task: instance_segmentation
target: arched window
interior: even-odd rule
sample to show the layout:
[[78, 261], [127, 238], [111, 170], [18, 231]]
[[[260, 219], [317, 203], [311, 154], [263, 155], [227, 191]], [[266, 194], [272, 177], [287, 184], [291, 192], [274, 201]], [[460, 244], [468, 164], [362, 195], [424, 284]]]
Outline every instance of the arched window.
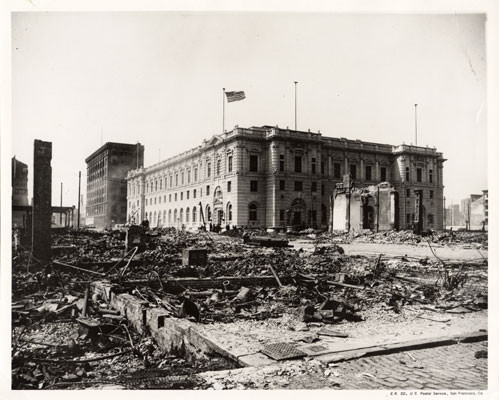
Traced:
[[230, 203], [227, 204], [227, 209], [226, 213], [227, 217], [227, 222], [231, 222], [232, 220], [232, 204]]
[[183, 208], [181, 208], [180, 211], [179, 219], [181, 224], [183, 223]]
[[249, 206], [249, 220], [252, 221], [257, 221], [257, 204], [255, 203], [251, 203]]
[[163, 179], [162, 178], [159, 180], [160, 184], [160, 190], [162, 190], [162, 185]]
[[177, 222], [177, 209], [175, 209], [174, 212], [174, 218], [173, 223], [176, 224]]
[[168, 223], [171, 224], [172, 222], [171, 220], [172, 216], [172, 212], [171, 208], [168, 212]]
[[192, 212], [192, 222], [196, 222], [196, 220], [197, 208], [195, 207], [193, 207]]
[[190, 218], [190, 210], [188, 206], [186, 209], [186, 223], [189, 223], [190, 221], [189, 222]]

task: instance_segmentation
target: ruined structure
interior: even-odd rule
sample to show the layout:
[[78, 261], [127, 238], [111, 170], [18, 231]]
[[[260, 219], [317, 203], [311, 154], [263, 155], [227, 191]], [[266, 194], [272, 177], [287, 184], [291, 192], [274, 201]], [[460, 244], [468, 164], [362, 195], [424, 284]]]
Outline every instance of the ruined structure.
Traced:
[[49, 263], [51, 255], [51, 224], [52, 208], [51, 204], [52, 184], [52, 170], [51, 166], [52, 152], [52, 143], [39, 140], [34, 140], [34, 147], [33, 178], [33, 205], [32, 209], [33, 221], [32, 241], [33, 247], [33, 256], [40, 261], [43, 267]]
[[342, 183], [338, 183], [331, 197], [331, 215], [330, 230], [339, 231], [359, 231], [363, 229], [369, 229], [375, 231], [391, 230], [398, 226], [398, 194], [392, 185], [387, 182], [383, 182], [376, 185], [360, 188], [354, 186], [350, 174], [346, 174]]
[[[330, 217], [330, 198], [345, 174], [350, 174], [356, 188], [374, 186], [387, 181], [395, 189], [389, 217], [382, 206], [377, 220], [383, 229], [389, 225], [397, 229], [411, 229], [415, 223], [416, 203], [415, 190], [423, 190], [422, 219], [424, 228], [443, 229], [443, 155], [432, 148], [404, 145], [396, 146], [323, 136], [319, 133], [297, 131], [268, 126], [247, 128], [239, 127], [205, 141], [200, 146], [148, 167], [131, 170], [127, 177], [127, 217], [136, 221], [148, 220], [151, 226], [170, 226], [195, 229], [205, 224], [215, 226], [252, 226], [283, 230], [290, 226], [297, 228], [308, 227], [327, 228]], [[390, 191], [383, 186], [379, 186], [381, 196]], [[366, 209], [374, 206], [368, 195]]]
[[108, 142], [86, 158], [87, 168], [87, 193], [86, 216], [86, 224], [99, 229], [110, 228], [116, 224], [124, 224], [126, 220], [126, 177], [129, 170], [142, 167], [144, 160], [144, 146], [137, 144], [128, 144]]

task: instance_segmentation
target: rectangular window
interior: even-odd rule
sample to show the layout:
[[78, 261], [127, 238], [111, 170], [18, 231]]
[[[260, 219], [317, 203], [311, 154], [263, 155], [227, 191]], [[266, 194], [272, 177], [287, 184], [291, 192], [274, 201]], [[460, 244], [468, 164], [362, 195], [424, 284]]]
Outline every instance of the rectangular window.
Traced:
[[219, 176], [221, 172], [221, 161], [219, 158], [216, 163], [216, 175]]
[[250, 172], [258, 172], [258, 156], [256, 155], [250, 155]]
[[190, 196], [190, 191], [186, 191], [186, 199], [188, 200]]
[[196, 167], [194, 170], [194, 180], [196, 183], [198, 176], [198, 170]]
[[302, 172], [302, 157], [300, 156], [295, 156], [295, 164], [294, 168], [295, 172], [300, 173]]
[[417, 168], [417, 182], [422, 182], [422, 170], [421, 168]]
[[297, 191], [302, 191], [303, 189], [303, 182], [301, 181], [295, 181], [294, 184], [294, 190]]
[[386, 167], [381, 167], [381, 181], [383, 182], [387, 181], [387, 171]]
[[432, 190], [430, 190], [430, 199], [433, 199], [434, 195], [434, 191]]
[[180, 199], [182, 202], [183, 198], [183, 192], [180, 192]]
[[257, 192], [258, 190], [258, 181], [250, 181], [250, 191], [253, 192]]
[[279, 185], [280, 190], [283, 191], [285, 190], [285, 180], [280, 180]]
[[341, 176], [341, 164], [339, 163], [334, 163], [334, 167], [333, 165], [334, 171], [333, 170], [334, 175], [334, 178], [340, 178]]
[[159, 196], [158, 201], [160, 205], [161, 203], [161, 196]]
[[279, 213], [279, 217], [280, 221], [284, 221], [285, 217], [285, 210], [283, 210], [281, 209]]
[[433, 183], [433, 172], [431, 168], [429, 171], [429, 183]]
[[321, 162], [321, 174], [324, 175], [325, 173], [326, 160], [324, 159], [322, 159]]
[[183, 186], [184, 182], [184, 178], [185, 174], [182, 170], [181, 177], [181, 183]]
[[174, 176], [170, 175], [169, 184], [169, 185], [171, 189], [173, 185], [173, 177]]
[[229, 156], [228, 157], [228, 171], [229, 173], [233, 171], [232, 170], [233, 156], [231, 155]]
[[324, 195], [325, 193], [325, 185], [323, 184], [321, 184], [321, 195]]
[[187, 173], [187, 183], [190, 183], [191, 179], [191, 170], [189, 169]]
[[366, 180], [372, 180], [372, 167], [368, 165], [365, 170], [366, 174]]
[[352, 179], [356, 179], [357, 178], [356, 171], [356, 166], [355, 164], [351, 164], [350, 167], [350, 172]]
[[411, 196], [411, 192], [410, 189], [406, 189], [406, 197], [410, 197]]
[[207, 163], [207, 177], [210, 177], [211, 175], [211, 163]]
[[312, 174], [316, 174], [316, 158], [312, 158], [311, 169]]
[[285, 160], [284, 155], [280, 155], [279, 158], [279, 171], [282, 172], [285, 170]]
[[227, 192], [231, 192], [231, 181], [228, 181], [227, 184]]
[[208, 184], [206, 187], [206, 196], [209, 196], [210, 194], [210, 187]]
[[164, 195], [163, 202], [166, 203], [166, 195]]
[[311, 190], [312, 192], [316, 192], [317, 190], [317, 182], [312, 182], [311, 185]]
[[157, 204], [157, 199], [155, 196], [154, 200], [154, 204]]
[[193, 191], [193, 198], [196, 198], [196, 193], [197, 195], [196, 191], [197, 192], [195, 188]]
[[175, 186], [178, 186], [178, 174], [175, 174]]
[[169, 202], [171, 202], [172, 196], [173, 195], [169, 194]]
[[408, 181], [410, 180], [410, 172], [409, 167], [406, 167], [406, 173], [405, 180]]
[[175, 193], [174, 196], [174, 201], [177, 201], [177, 193]]

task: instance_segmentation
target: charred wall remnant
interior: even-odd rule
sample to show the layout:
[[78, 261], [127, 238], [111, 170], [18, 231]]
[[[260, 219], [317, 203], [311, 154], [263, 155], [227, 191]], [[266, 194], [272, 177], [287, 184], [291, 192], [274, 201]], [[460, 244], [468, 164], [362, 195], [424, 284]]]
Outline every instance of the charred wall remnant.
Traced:
[[355, 187], [350, 175], [345, 175], [342, 183], [338, 183], [331, 198], [331, 213], [330, 230], [341, 231], [358, 231], [364, 229], [369, 229], [375, 231], [384, 231], [398, 228], [397, 220], [398, 200], [396, 195], [396, 191], [391, 184], [387, 182], [383, 182], [377, 185], [360, 188]]
[[33, 254], [43, 265], [49, 264], [51, 253], [51, 223], [52, 209], [51, 205], [52, 179], [51, 158], [52, 160], [52, 143], [39, 140], [34, 140], [33, 199], [33, 223], [32, 232]]

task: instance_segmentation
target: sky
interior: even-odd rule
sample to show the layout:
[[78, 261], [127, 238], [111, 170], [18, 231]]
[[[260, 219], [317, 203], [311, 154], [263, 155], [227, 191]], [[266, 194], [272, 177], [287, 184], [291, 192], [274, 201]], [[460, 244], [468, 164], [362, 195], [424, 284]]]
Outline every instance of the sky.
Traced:
[[404, 15], [309, 13], [189, 13], [177, 12], [79, 13], [13, 13], [12, 21], [12, 154], [29, 166], [29, 187], [32, 183], [33, 140], [40, 139], [53, 142], [53, 205], [59, 205], [61, 181], [64, 185], [63, 204], [77, 204], [78, 171], [82, 171], [82, 193], [85, 194], [86, 178], [85, 158], [107, 141], [144, 144], [146, 166], [202, 144], [202, 140], [222, 132], [222, 88], [245, 91], [246, 100], [226, 104], [225, 128], [273, 125], [294, 128], [294, 81], [297, 81], [298, 130], [320, 131], [323, 135], [398, 145], [415, 143], [415, 120], [414, 103], [418, 104], [417, 119], [418, 145], [436, 147], [447, 160], [444, 165], [444, 194], [449, 205], [487, 188], [487, 163], [485, 18], [483, 14]]

